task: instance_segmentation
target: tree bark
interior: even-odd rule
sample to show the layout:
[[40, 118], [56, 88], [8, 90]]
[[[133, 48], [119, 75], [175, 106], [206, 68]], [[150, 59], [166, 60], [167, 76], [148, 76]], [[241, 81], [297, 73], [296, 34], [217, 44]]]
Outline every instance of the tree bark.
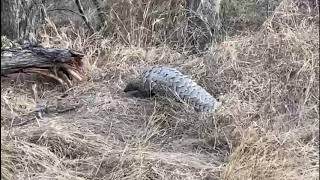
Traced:
[[42, 23], [44, 19], [43, 8], [41, 0], [1, 0], [1, 35], [4, 35], [13, 40], [18, 40], [27, 39], [33, 41], [35, 40], [36, 31], [41, 23]]
[[26, 47], [28, 48], [16, 49], [6, 49], [1, 51], [1, 76], [7, 75], [15, 73], [36, 73], [52, 78], [56, 80], [62, 84], [68, 86], [72, 86], [71, 80], [75, 80], [79, 81], [83, 80], [83, 75], [84, 73], [82, 60], [83, 54], [67, 49], [48, 48], [38, 47]]

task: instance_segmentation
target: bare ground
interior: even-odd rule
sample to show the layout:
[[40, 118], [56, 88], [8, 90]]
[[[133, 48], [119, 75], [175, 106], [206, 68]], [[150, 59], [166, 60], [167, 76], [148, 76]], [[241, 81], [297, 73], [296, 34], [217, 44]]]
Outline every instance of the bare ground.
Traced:
[[[314, 11], [303, 11], [289, 1], [284, 1], [278, 8], [275, 14], [266, 21], [259, 31], [249, 36], [236, 36], [228, 39], [209, 51], [204, 57], [196, 57], [188, 56], [165, 47], [141, 48], [110, 44], [108, 40], [97, 36], [79, 39], [70, 44], [62, 37], [64, 47], [73, 47], [87, 53], [89, 80], [75, 86], [66, 92], [62, 92], [59, 87], [46, 80], [29, 81], [27, 76], [22, 83], [1, 79], [1, 162], [2, 178], [7, 179], [233, 179], [319, 179], [319, 17]], [[212, 114], [197, 114], [191, 109], [168, 99], [161, 98], [143, 99], [128, 97], [122, 91], [127, 82], [139, 72], [142, 68], [154, 64], [162, 64], [175, 66], [191, 76], [212, 94], [223, 102], [222, 108]], [[42, 119], [36, 118], [34, 111], [36, 106], [31, 86], [35, 82], [42, 104], [46, 104], [48, 108]]]

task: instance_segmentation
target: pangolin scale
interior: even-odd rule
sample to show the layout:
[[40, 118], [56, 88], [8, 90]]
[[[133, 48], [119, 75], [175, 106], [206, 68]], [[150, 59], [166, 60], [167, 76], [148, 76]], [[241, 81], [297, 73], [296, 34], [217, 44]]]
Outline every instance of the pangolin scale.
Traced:
[[170, 97], [180, 102], [184, 102], [190, 104], [196, 111], [201, 112], [212, 112], [222, 104], [213, 97], [203, 88], [191, 79], [174, 68], [162, 66], [157, 66], [146, 69], [140, 76], [134, 80], [128, 83], [123, 92], [135, 92], [135, 96], [145, 97], [149, 97], [153, 95], [158, 95]]

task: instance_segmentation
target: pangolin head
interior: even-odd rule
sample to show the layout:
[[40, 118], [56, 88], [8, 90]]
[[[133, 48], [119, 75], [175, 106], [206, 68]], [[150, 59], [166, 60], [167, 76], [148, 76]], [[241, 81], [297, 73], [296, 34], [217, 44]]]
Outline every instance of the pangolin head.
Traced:
[[141, 90], [142, 85], [141, 80], [135, 79], [132, 80], [128, 83], [124, 89], [124, 92], [134, 91]]

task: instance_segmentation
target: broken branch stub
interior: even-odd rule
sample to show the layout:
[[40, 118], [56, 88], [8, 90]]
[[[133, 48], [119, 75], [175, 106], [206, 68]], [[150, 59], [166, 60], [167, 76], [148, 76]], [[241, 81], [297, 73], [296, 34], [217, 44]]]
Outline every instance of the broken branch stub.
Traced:
[[57, 80], [61, 84], [65, 85], [68, 84], [68, 86], [72, 85], [70, 82], [74, 80], [79, 81], [84, 80], [84, 72], [82, 58], [85, 56], [81, 53], [69, 49], [57, 48], [31, 47], [26, 47], [24, 48], [13, 48], [5, 49], [1, 50], [1, 76], [17, 73], [36, 73]]

